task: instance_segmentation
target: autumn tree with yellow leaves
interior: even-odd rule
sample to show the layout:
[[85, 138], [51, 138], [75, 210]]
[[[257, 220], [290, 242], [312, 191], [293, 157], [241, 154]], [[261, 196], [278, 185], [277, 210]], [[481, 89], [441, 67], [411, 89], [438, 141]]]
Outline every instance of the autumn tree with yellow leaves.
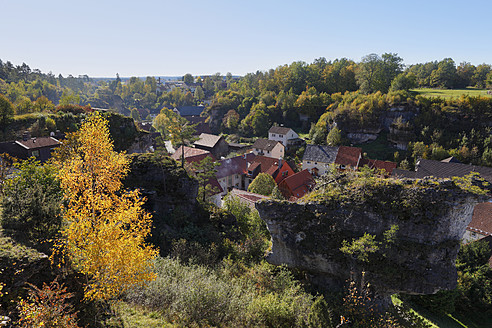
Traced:
[[64, 154], [64, 161], [59, 163], [59, 176], [66, 201], [64, 208], [64, 218], [67, 224], [62, 233], [62, 242], [64, 253], [76, 269], [88, 277], [84, 297], [89, 300], [110, 300], [131, 287], [142, 284], [155, 278], [152, 268], [152, 261], [158, 252], [144, 241], [151, 231], [151, 216], [142, 209], [143, 201], [138, 191], [126, 191], [122, 189], [122, 180], [128, 173], [129, 163], [124, 154], [113, 151], [113, 144], [109, 136], [108, 122], [96, 112], [88, 117], [74, 137], [76, 142], [71, 142], [68, 154]]

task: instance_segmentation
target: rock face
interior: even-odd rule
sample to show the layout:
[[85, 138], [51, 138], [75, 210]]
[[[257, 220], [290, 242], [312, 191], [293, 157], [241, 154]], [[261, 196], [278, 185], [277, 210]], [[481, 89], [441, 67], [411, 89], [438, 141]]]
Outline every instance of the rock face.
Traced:
[[185, 212], [193, 212], [196, 202], [196, 197], [198, 193], [198, 182], [187, 175], [184, 169], [179, 168], [174, 160], [168, 157], [154, 153], [149, 153], [145, 154], [134, 154], [130, 155], [131, 162], [130, 167], [130, 172], [124, 182], [125, 187], [133, 189], [138, 188], [147, 199], [146, 206], [154, 215], [157, 219], [164, 217], [178, 207]]
[[[270, 200], [261, 202], [256, 205], [262, 219], [266, 222], [272, 237], [273, 247], [267, 259], [270, 263], [278, 265], [285, 264], [290, 267], [306, 270], [322, 281], [329, 281], [340, 286], [355, 272], [365, 271], [365, 280], [369, 281], [379, 295], [388, 295], [399, 292], [411, 294], [433, 294], [440, 290], [452, 289], [456, 286], [457, 274], [454, 264], [462, 235], [471, 219], [473, 208], [480, 198], [474, 194], [462, 190], [450, 181], [421, 180], [420, 182], [409, 181], [369, 189], [361, 202], [360, 190], [352, 191], [356, 196], [341, 197], [339, 202], [332, 198], [304, 203], [279, 202]], [[375, 236], [380, 243], [379, 251], [369, 256], [369, 262], [361, 262], [347, 256], [340, 251], [343, 240], [352, 241], [364, 235], [365, 232]], [[399, 225], [394, 243], [385, 243], [383, 235], [392, 225]]]

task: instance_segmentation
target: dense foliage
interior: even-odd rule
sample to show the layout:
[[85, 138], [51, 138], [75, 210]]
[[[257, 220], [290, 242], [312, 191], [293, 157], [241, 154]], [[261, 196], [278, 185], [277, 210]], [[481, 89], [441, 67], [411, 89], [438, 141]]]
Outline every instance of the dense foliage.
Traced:
[[50, 164], [41, 165], [36, 161], [32, 159], [14, 164], [17, 171], [15, 176], [5, 181], [4, 195], [1, 204], [3, 208], [2, 214], [2, 226], [5, 231], [22, 240], [39, 246], [47, 240], [56, 236], [62, 224], [61, 214], [62, 192], [55, 168]]
[[84, 291], [86, 300], [107, 300], [118, 296], [126, 289], [153, 279], [154, 275], [151, 266], [151, 261], [156, 255], [156, 250], [145, 242], [151, 230], [151, 216], [142, 209], [143, 201], [138, 191], [122, 191], [122, 180], [127, 174], [129, 165], [128, 160], [123, 154], [113, 151], [113, 145], [110, 139], [108, 122], [95, 112], [84, 122], [76, 135], [77, 142], [71, 145], [68, 158], [58, 164], [58, 175], [66, 202], [63, 208], [63, 217], [66, 224], [63, 228], [61, 241], [62, 249], [78, 271], [87, 276], [88, 280]]

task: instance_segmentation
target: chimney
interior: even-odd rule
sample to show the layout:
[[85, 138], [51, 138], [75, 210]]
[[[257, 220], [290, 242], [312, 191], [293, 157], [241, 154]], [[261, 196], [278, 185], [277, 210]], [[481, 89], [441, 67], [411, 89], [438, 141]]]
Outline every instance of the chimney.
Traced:
[[280, 157], [278, 162], [278, 166], [280, 170], [281, 169], [283, 164], [282, 157]]
[[23, 137], [23, 141], [27, 141], [31, 138], [30, 135], [29, 131], [25, 131], [23, 134], [22, 139]]

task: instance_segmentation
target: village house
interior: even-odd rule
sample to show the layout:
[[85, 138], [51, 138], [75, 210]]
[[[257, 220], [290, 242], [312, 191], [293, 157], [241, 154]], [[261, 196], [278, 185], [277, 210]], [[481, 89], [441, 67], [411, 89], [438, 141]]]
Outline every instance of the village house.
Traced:
[[210, 127], [208, 122], [206, 122], [207, 117], [195, 116], [185, 116], [185, 117], [191, 124], [195, 124], [195, 131], [194, 135], [199, 135], [203, 133], [210, 134], [212, 134]]
[[279, 189], [283, 196], [287, 199], [293, 201], [304, 196], [307, 193], [313, 188], [315, 184], [314, 180], [312, 176], [307, 169], [306, 169], [282, 180], [279, 185]]
[[255, 209], [255, 204], [259, 201], [265, 199], [270, 199], [268, 198], [270, 197], [250, 192], [234, 188], [229, 192], [229, 196], [233, 197], [237, 197], [237, 198], [241, 203], [245, 204], [252, 209]]
[[214, 134], [201, 133], [198, 140], [194, 142], [195, 149], [196, 148], [204, 150], [211, 152], [215, 158], [220, 158], [223, 156], [227, 155], [228, 151], [228, 144], [222, 136], [212, 135]]
[[302, 169], [307, 170], [314, 176], [320, 176], [325, 174], [329, 169], [330, 165], [334, 163], [337, 156], [338, 151], [338, 147], [334, 147], [319, 145], [307, 144], [305, 150], [302, 162]]
[[178, 162], [181, 162], [181, 157], [184, 152], [184, 158], [186, 163], [190, 163], [199, 162], [201, 161], [208, 156], [213, 157], [211, 158], [215, 160], [214, 156], [208, 151], [196, 148], [189, 147], [185, 146], [181, 146], [171, 155], [171, 159], [172, 158]]
[[294, 171], [288, 163], [280, 158], [280, 159], [273, 158], [260, 155], [256, 155], [253, 159], [249, 164], [247, 173], [246, 178], [249, 179], [250, 184], [259, 173], [265, 173], [271, 176], [275, 181], [277, 185], [283, 180], [288, 177], [294, 174]]
[[222, 190], [220, 196], [224, 196], [229, 191], [235, 188], [245, 190], [249, 187], [249, 180], [245, 179], [247, 173], [248, 167], [248, 161], [252, 161], [253, 154], [249, 153], [241, 156], [237, 156], [232, 158], [224, 159], [219, 161], [220, 165], [216, 167], [217, 171], [216, 174], [216, 178]]
[[397, 163], [395, 162], [376, 160], [370, 159], [366, 159], [362, 158], [359, 163], [359, 168], [366, 166], [370, 168], [370, 169], [374, 169], [385, 172], [384, 176], [389, 176], [392, 174], [393, 170], [397, 168]]
[[252, 146], [253, 152], [256, 155], [261, 155], [269, 157], [277, 158], [283, 158], [285, 155], [285, 146], [281, 143], [277, 141], [265, 139], [257, 139]]
[[46, 162], [49, 158], [50, 160], [53, 150], [61, 145], [60, 141], [52, 137], [36, 137], [30, 138], [26, 133], [22, 140], [7, 142], [0, 143], [0, 153], [6, 153], [13, 157], [20, 159], [25, 160], [31, 157], [34, 157], [41, 162]]
[[387, 176], [391, 175], [397, 164], [393, 162], [369, 159], [363, 159], [362, 148], [345, 146], [333, 147], [321, 145], [307, 145], [304, 154], [301, 168], [309, 170], [313, 176], [320, 176], [325, 174], [333, 164], [338, 170], [345, 170], [349, 169], [353, 170], [357, 170], [362, 167], [367, 166], [372, 169], [384, 170]]
[[481, 239], [485, 237], [492, 236], [492, 202], [487, 202], [485, 203], [481, 203], [476, 205], [473, 212], [472, 220], [467, 227], [466, 231], [462, 239], [466, 243]]
[[299, 138], [299, 135], [295, 131], [290, 128], [285, 127], [281, 126], [274, 126], [269, 129], [268, 135], [268, 139], [271, 140], [281, 142], [287, 149], [293, 146], [297, 145], [302, 144], [303, 140]]
[[339, 170], [343, 170], [350, 169], [355, 170], [359, 168], [359, 164], [362, 158], [362, 149], [357, 147], [339, 146], [335, 160], [335, 164]]

